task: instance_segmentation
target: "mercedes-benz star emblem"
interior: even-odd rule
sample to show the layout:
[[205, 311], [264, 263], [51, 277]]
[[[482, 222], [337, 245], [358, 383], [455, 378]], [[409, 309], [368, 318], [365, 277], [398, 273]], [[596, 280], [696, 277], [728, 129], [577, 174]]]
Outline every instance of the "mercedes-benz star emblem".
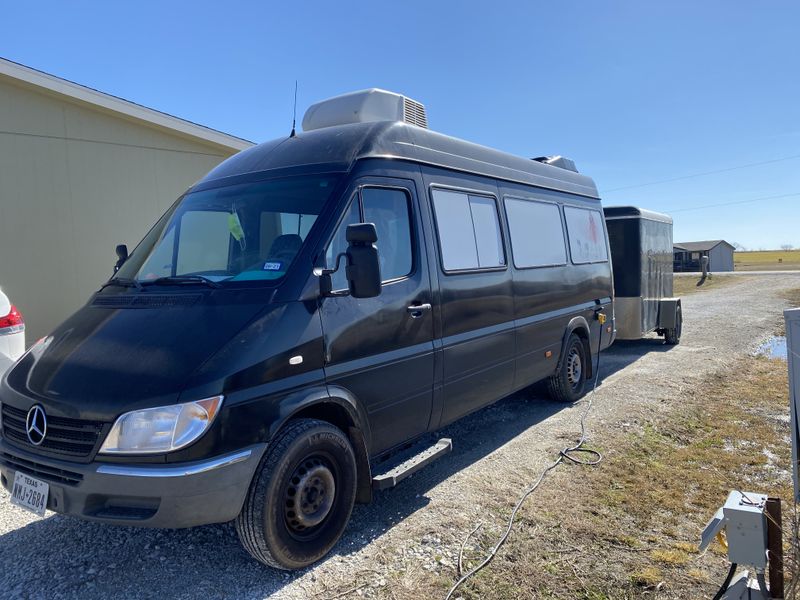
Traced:
[[38, 446], [44, 441], [47, 430], [47, 420], [44, 410], [40, 405], [35, 405], [29, 411], [26, 420], [26, 428], [27, 436], [31, 444]]

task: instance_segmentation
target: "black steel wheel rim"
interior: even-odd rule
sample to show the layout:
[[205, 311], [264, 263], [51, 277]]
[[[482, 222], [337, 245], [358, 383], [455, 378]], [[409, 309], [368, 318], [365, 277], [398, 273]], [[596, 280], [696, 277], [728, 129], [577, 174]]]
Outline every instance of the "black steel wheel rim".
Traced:
[[583, 371], [581, 354], [577, 345], [573, 345], [570, 349], [567, 357], [566, 368], [567, 379], [569, 384], [573, 390], [577, 389], [581, 384]]
[[319, 453], [304, 458], [297, 464], [285, 486], [284, 493], [284, 523], [289, 534], [296, 539], [303, 541], [314, 537], [329, 519], [336, 499], [336, 469], [332, 459]]

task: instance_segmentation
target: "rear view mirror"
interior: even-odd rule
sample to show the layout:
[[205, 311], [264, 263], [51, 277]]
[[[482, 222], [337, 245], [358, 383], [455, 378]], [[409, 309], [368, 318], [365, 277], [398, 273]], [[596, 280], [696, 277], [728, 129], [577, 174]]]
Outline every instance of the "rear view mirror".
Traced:
[[381, 279], [378, 252], [373, 244], [377, 241], [377, 233], [374, 223], [349, 224], [346, 231], [346, 238], [348, 242], [348, 247], [346, 251], [347, 260], [346, 273], [350, 294], [356, 298], [369, 298], [378, 296], [381, 291]]
[[128, 252], [127, 245], [121, 244], [116, 246], [116, 254], [118, 259], [115, 265], [114, 270], [115, 274], [121, 267], [128, 258]]

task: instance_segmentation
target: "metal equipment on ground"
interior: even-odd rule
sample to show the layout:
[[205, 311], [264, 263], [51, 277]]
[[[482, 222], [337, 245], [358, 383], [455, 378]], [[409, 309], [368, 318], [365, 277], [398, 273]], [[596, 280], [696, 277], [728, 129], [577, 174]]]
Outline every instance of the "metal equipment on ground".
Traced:
[[[708, 523], [701, 535], [700, 551], [705, 550], [714, 539], [718, 537], [726, 549], [731, 566], [727, 577], [713, 600], [733, 600], [752, 598], [783, 598], [782, 541], [780, 527], [771, 527], [780, 516], [779, 502], [762, 494], [732, 490], [725, 503]], [[746, 571], [734, 579], [734, 575], [739, 566], [747, 566], [754, 569], [757, 578], [755, 584]], [[768, 562], [770, 566], [770, 585], [768, 589], [765, 576]]]

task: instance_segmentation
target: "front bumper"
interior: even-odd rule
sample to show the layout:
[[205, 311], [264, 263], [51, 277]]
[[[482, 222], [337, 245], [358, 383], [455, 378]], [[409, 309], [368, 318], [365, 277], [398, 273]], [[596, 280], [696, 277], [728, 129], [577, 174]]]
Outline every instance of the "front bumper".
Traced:
[[167, 528], [182, 528], [230, 521], [238, 515], [256, 469], [266, 448], [266, 444], [257, 444], [233, 453], [201, 461], [173, 464], [92, 463], [87, 465], [55, 460], [19, 450], [0, 439], [0, 482], [9, 492], [17, 470], [47, 482], [50, 489], [47, 506], [48, 510], [90, 520], [120, 525]]

